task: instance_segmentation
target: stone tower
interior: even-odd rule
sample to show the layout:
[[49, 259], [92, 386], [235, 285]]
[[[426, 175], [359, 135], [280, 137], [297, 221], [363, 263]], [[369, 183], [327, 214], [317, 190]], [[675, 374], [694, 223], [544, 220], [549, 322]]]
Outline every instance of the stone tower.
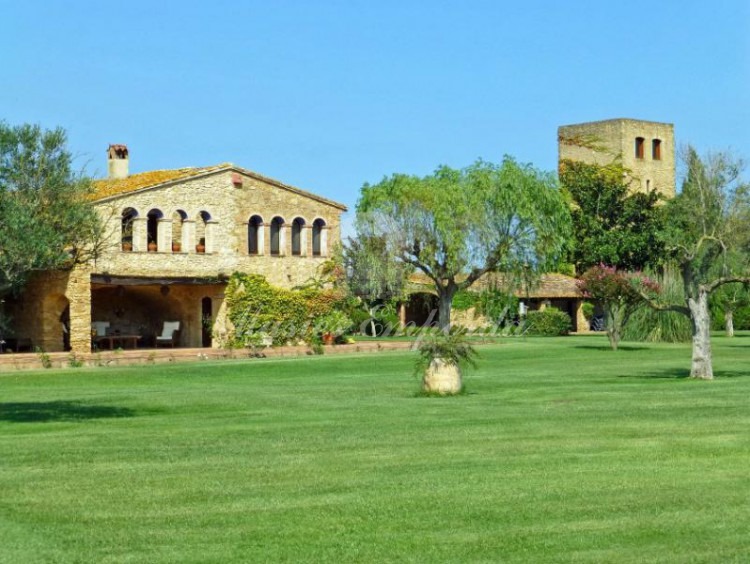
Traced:
[[602, 165], [608, 164], [619, 158], [631, 176], [631, 189], [645, 192], [656, 190], [668, 198], [675, 197], [675, 166], [674, 129], [673, 124], [621, 118], [562, 126], [558, 128], [559, 161], [566, 159]]

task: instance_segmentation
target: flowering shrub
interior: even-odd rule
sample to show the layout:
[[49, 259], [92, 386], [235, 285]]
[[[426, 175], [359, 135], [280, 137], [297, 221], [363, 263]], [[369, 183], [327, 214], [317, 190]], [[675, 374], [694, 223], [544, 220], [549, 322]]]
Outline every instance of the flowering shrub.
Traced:
[[616, 267], [601, 264], [587, 270], [577, 282], [578, 287], [586, 298], [592, 299], [601, 303], [605, 312], [607, 334], [612, 348], [617, 349], [623, 329], [632, 314], [643, 302], [643, 295], [653, 299], [660, 291], [659, 284], [640, 272], [632, 272], [618, 271]]

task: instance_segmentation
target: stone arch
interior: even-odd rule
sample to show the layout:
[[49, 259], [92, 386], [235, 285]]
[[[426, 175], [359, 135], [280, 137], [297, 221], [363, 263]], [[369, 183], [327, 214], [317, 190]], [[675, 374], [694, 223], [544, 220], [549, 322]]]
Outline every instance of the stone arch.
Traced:
[[150, 248], [152, 244], [156, 244], [156, 250], [164, 250], [166, 249], [158, 249], [162, 243], [159, 239], [159, 220], [163, 219], [164, 215], [160, 209], [156, 208], [152, 208], [147, 215], [147, 243]]
[[293, 219], [291, 229], [291, 254], [295, 256], [302, 256], [306, 247], [306, 231], [305, 229], [306, 223], [303, 217], [298, 216]]
[[42, 305], [42, 339], [41, 348], [46, 351], [53, 352], [70, 350], [70, 301], [63, 293], [53, 293], [45, 296]]
[[326, 229], [327, 225], [325, 220], [319, 217], [313, 221], [312, 228], [312, 252], [313, 256], [327, 256], [327, 231]]
[[279, 256], [283, 254], [284, 244], [284, 231], [285, 221], [283, 217], [277, 215], [272, 218], [270, 225], [270, 255]]
[[257, 214], [252, 214], [248, 221], [248, 245], [247, 250], [249, 255], [258, 255], [263, 254], [264, 242], [264, 229], [263, 218]]
[[188, 220], [188, 215], [183, 209], [177, 209], [172, 214], [171, 218], [172, 222], [171, 226], [172, 234], [172, 252], [178, 252], [187, 251], [184, 245], [186, 238], [186, 230], [187, 226], [185, 222]]
[[121, 231], [120, 240], [122, 251], [133, 251], [134, 224], [135, 220], [139, 217], [139, 213], [137, 209], [133, 207], [125, 207], [121, 213]]

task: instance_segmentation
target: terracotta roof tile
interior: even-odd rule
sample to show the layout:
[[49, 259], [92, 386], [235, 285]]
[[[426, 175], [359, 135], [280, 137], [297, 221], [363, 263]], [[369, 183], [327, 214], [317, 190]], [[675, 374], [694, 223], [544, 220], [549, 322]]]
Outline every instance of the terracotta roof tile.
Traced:
[[167, 170], [157, 170], [134, 174], [120, 179], [102, 179], [94, 182], [94, 190], [91, 196], [92, 200], [98, 200], [132, 192], [170, 182], [189, 178], [204, 173], [210, 172], [232, 166], [227, 163], [206, 167], [196, 167]]

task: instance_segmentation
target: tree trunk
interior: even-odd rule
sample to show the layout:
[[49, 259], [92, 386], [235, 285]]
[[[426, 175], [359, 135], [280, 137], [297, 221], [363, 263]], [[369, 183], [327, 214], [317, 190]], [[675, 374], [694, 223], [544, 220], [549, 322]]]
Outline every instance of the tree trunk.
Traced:
[[442, 395], [455, 394], [459, 393], [462, 389], [462, 374], [459, 366], [452, 362], [448, 362], [440, 358], [435, 358], [431, 362], [424, 374], [422, 385], [423, 391], [433, 393], [437, 393]]
[[605, 304], [606, 326], [606, 331], [612, 350], [617, 350], [620, 342], [623, 324], [624, 311], [624, 307], [618, 304]]
[[439, 315], [439, 328], [445, 333], [449, 332], [451, 325], [450, 319], [451, 315], [452, 300], [456, 290], [449, 287], [444, 289], [444, 291], [439, 294], [439, 307], [438, 311]]
[[713, 379], [712, 356], [710, 338], [710, 317], [708, 305], [708, 293], [701, 287], [697, 293], [697, 298], [688, 298], [688, 305], [691, 315], [692, 329], [693, 333], [692, 338], [692, 359], [690, 376], [693, 378], [709, 380]]
[[733, 311], [728, 309], [725, 313], [725, 332], [727, 337], [734, 337]]

